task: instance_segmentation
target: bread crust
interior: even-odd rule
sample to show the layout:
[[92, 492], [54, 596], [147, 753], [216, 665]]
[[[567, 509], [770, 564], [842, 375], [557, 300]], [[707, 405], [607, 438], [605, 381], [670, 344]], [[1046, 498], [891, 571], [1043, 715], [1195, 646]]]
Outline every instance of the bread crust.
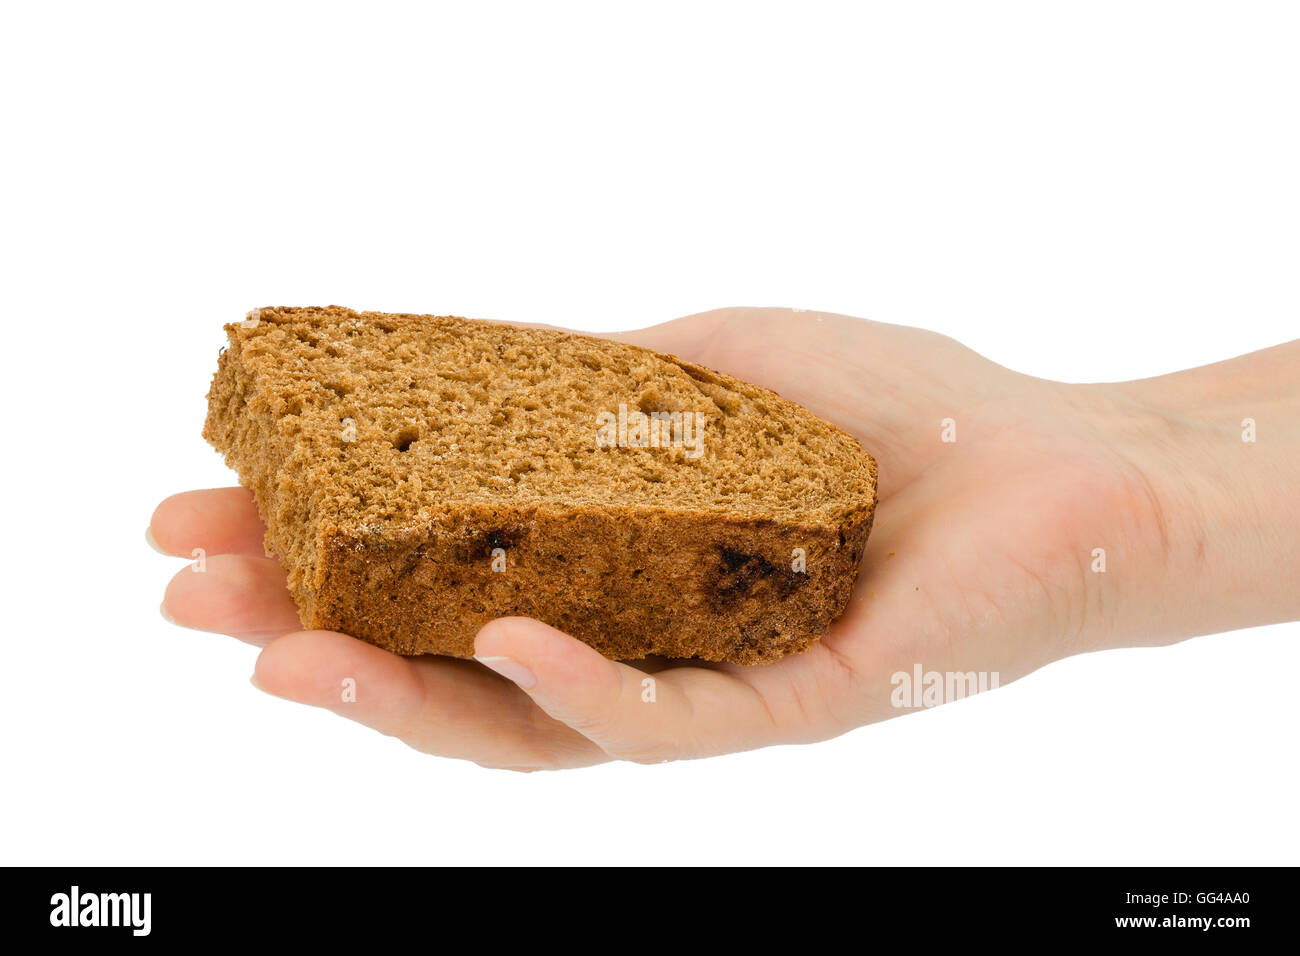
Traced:
[[[758, 665], [804, 650], [823, 633], [848, 603], [873, 518], [869, 510], [836, 527], [803, 527], [698, 514], [586, 508], [572, 511], [493, 509], [467, 509], [456, 522], [399, 540], [333, 537], [322, 542], [318, 584], [297, 593], [306, 626], [344, 631], [401, 654], [433, 653], [470, 658], [477, 630], [495, 617], [519, 615], [539, 619], [579, 638], [609, 658], [627, 660], [658, 656]], [[504, 571], [492, 570], [492, 551], [501, 548]], [[792, 569], [801, 548], [807, 570]]]

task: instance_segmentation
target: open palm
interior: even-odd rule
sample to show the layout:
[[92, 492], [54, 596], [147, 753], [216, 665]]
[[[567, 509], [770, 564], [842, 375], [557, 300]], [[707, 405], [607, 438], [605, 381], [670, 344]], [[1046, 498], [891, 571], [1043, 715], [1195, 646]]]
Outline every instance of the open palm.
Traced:
[[857, 436], [878, 461], [880, 498], [857, 589], [843, 617], [808, 652], [761, 667], [653, 661], [634, 666], [609, 661], [580, 642], [536, 621], [510, 617], [487, 624], [476, 640], [476, 654], [489, 664], [433, 657], [402, 658], [337, 632], [302, 631], [279, 564], [263, 555], [263, 525], [248, 492], [237, 488], [189, 492], [164, 500], [153, 516], [150, 532], [159, 549], [181, 557], [205, 549], [205, 573], [182, 570], [168, 586], [163, 613], [184, 626], [230, 634], [263, 647], [254, 680], [266, 692], [348, 716], [424, 751], [512, 769], [570, 768], [615, 759], [654, 762], [828, 738], [863, 724], [908, 712], [897, 700], [895, 674], [984, 672], [1003, 684], [1055, 659], [1116, 641], [1119, 598], [1105, 589], [1094, 565], [1094, 549], [1132, 549], [1151, 539], [1160, 511], [1138, 466], [1103, 431], [1115, 393], [1099, 387], [1064, 385], [1012, 373], [939, 334], [834, 315], [773, 309], [729, 309], [698, 315], [614, 338], [673, 354], [772, 389]]

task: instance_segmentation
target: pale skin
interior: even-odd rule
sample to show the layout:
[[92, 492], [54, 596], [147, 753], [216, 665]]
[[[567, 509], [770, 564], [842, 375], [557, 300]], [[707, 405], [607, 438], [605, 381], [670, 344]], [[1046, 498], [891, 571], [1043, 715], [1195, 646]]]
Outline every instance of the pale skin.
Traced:
[[[777, 309], [725, 309], [613, 337], [668, 352], [775, 390], [852, 433], [879, 462], [879, 502], [859, 581], [847, 611], [811, 650], [767, 666], [702, 665], [690, 662], [616, 663], [544, 623], [522, 618], [493, 620], [475, 638], [477, 661], [399, 657], [338, 632], [302, 631], [279, 564], [262, 550], [264, 529], [248, 491], [237, 488], [185, 492], [164, 500], [151, 518], [150, 537], [161, 551], [188, 559], [196, 547], [207, 552], [205, 573], [181, 570], [167, 588], [162, 611], [178, 625], [231, 635], [261, 648], [253, 683], [267, 693], [349, 717], [424, 752], [515, 770], [573, 768], [614, 760], [650, 762], [703, 757], [772, 745], [815, 742], [909, 711], [891, 702], [895, 674], [923, 671], [997, 672], [1001, 685], [1068, 655], [1108, 648], [1172, 643], [1192, 636], [1300, 618], [1300, 340], [1206, 367], [1130, 383], [1070, 386], [1013, 372], [938, 334], [838, 315]], [[344, 701], [341, 686], [354, 679], [356, 701]], [[647, 674], [654, 676], [654, 702], [644, 700]]]

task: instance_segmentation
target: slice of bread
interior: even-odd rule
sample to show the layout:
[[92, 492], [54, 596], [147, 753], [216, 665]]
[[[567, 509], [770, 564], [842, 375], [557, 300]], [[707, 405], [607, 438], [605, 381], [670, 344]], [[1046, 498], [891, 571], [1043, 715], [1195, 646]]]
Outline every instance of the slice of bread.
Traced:
[[754, 664], [806, 649], [846, 607], [873, 518], [877, 465], [855, 439], [769, 391], [649, 349], [548, 329], [525, 329], [459, 318], [361, 312], [332, 308], [264, 308], [225, 328], [230, 339], [211, 386], [204, 434], [252, 490], [267, 528], [266, 549], [283, 563], [304, 627], [338, 630], [399, 653], [471, 656], [478, 628], [495, 617], [518, 614], [544, 620], [617, 660], [661, 656]]

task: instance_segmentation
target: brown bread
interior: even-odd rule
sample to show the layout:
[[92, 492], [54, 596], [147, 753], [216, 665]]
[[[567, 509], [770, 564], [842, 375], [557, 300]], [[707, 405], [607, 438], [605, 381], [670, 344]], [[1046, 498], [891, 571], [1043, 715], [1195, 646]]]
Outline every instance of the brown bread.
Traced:
[[204, 434], [252, 490], [267, 528], [266, 549], [281, 560], [304, 626], [342, 631], [399, 653], [472, 656], [475, 632], [495, 616], [522, 615], [544, 620], [617, 660], [657, 655], [751, 664], [805, 650], [846, 607], [873, 518], [877, 465], [855, 439], [774, 393], [665, 354], [593, 337], [448, 317], [372, 313], [330, 308], [265, 308], [226, 328], [229, 338], [211, 387]]

